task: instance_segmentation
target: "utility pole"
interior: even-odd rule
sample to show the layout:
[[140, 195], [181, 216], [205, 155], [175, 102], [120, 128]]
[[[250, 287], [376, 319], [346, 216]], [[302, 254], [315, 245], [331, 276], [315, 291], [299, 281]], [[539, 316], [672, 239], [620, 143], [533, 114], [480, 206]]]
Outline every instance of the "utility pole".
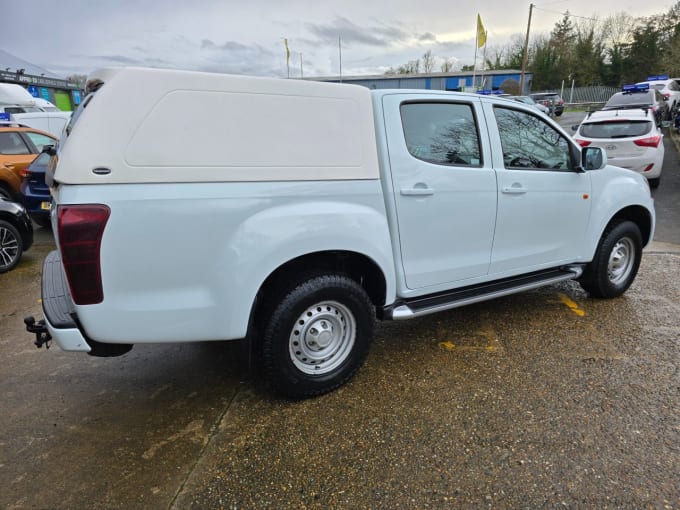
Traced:
[[520, 95], [524, 95], [524, 84], [526, 68], [528, 57], [528, 49], [530, 30], [531, 21], [534, 4], [530, 4], [529, 14], [527, 28], [525, 42], [523, 54], [521, 74], [520, 83]]

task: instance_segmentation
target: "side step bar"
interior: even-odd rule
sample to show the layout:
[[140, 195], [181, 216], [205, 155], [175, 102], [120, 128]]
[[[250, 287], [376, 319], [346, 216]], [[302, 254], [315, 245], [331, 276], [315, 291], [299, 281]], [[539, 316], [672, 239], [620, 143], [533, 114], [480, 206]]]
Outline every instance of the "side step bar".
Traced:
[[574, 265], [565, 267], [536, 272], [483, 284], [465, 287], [451, 291], [399, 301], [391, 307], [385, 309], [383, 315], [384, 319], [404, 320], [422, 316], [520, 292], [537, 288], [580, 277], [583, 272], [583, 267], [579, 265]]

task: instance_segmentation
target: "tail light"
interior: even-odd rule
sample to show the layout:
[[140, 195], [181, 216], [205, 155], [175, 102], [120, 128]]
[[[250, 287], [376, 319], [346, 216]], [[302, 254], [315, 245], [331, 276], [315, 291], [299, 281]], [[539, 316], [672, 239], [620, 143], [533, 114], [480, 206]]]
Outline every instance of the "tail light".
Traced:
[[670, 93], [666, 93], [663, 95], [666, 100], [670, 99], [670, 95], [671, 97]]
[[110, 210], [107, 206], [99, 204], [86, 204], [82, 205], [59, 205], [58, 210], [58, 230], [59, 242], [63, 265], [74, 303], [80, 305], [95, 304], [103, 301], [103, 293], [100, 262], [100, 248], [104, 230], [110, 214]]
[[647, 172], [651, 170], [653, 168], [654, 164], [650, 164], [648, 165], [644, 168], [643, 172]]
[[578, 143], [581, 147], [585, 147], [589, 146], [592, 142], [587, 140], [579, 139], [575, 139], [576, 143]]
[[19, 171], [19, 175], [21, 178], [25, 178], [32, 174], [28, 169], [28, 167], [25, 168], [23, 168]]
[[654, 135], [654, 136], [646, 138], [634, 140], [635, 145], [646, 147], [650, 147], [657, 148], [662, 138], [660, 135]]

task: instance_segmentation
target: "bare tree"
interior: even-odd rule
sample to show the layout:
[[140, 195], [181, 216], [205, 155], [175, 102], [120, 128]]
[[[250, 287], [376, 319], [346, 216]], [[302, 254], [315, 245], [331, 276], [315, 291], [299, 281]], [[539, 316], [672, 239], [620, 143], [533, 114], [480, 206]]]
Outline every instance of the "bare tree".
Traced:
[[422, 68], [424, 73], [432, 73], [434, 69], [435, 63], [435, 58], [432, 54], [431, 50], [429, 50], [423, 54], [422, 59]]
[[451, 72], [454, 70], [455, 66], [455, 61], [450, 58], [446, 58], [440, 66], [441, 72]]

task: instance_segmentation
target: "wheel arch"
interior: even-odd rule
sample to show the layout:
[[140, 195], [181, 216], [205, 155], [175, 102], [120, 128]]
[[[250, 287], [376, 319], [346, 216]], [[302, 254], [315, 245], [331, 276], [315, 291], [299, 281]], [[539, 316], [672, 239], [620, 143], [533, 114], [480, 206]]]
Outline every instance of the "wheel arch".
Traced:
[[283, 263], [270, 273], [259, 288], [252, 306], [248, 329], [250, 334], [259, 321], [258, 317], [282, 296], [290, 282], [326, 273], [333, 273], [346, 275], [358, 283], [365, 291], [376, 308], [382, 307], [385, 303], [387, 291], [387, 281], [386, 276], [380, 266], [373, 260], [364, 254], [343, 250], [330, 250], [305, 254]]
[[609, 221], [602, 231], [603, 233], [611, 224], [623, 221], [631, 221], [637, 225], [641, 233], [643, 242], [643, 246], [645, 246], [651, 242], [652, 230], [653, 227], [652, 216], [649, 210], [642, 206], [636, 205], [632, 205], [619, 210]]

